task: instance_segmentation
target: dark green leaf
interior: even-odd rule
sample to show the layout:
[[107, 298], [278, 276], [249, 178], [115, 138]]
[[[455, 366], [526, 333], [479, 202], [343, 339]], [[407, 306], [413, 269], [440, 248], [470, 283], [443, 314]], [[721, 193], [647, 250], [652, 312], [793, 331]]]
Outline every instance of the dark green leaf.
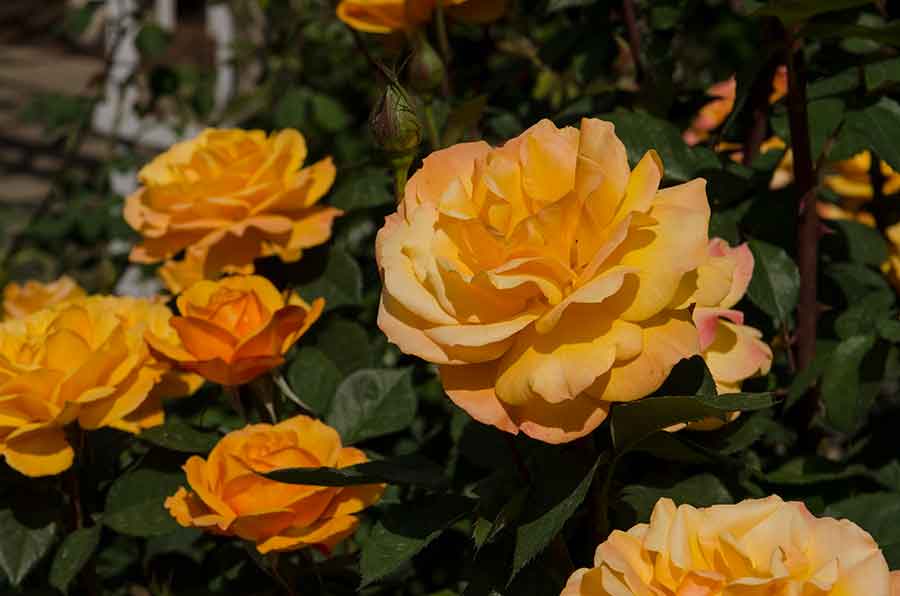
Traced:
[[809, 84], [807, 91], [807, 98], [811, 101], [835, 95], [840, 95], [856, 89], [860, 84], [860, 70], [855, 67], [844, 70], [837, 74], [820, 79]]
[[887, 245], [883, 236], [879, 231], [856, 221], [847, 220], [828, 221], [828, 225], [836, 229], [845, 243], [850, 261], [878, 267], [887, 259], [888, 253]]
[[826, 275], [835, 281], [840, 288], [848, 303], [854, 303], [874, 292], [889, 292], [893, 291], [882, 274], [860, 263], [835, 263], [828, 266], [825, 271]]
[[824, 13], [843, 10], [871, 4], [874, 0], [771, 0], [768, 4], [755, 12], [754, 16], [776, 16], [786, 25], [792, 25]]
[[457, 521], [473, 511], [476, 501], [456, 495], [440, 495], [418, 503], [408, 503], [390, 506], [362, 546], [360, 565], [363, 587], [397, 570]]
[[816, 342], [816, 351], [814, 359], [809, 366], [799, 372], [794, 378], [789, 388], [788, 395], [785, 402], [785, 409], [791, 408], [810, 388], [814, 386], [830, 362], [831, 355], [837, 345], [836, 341], [823, 341], [821, 340]]
[[582, 6], [587, 6], [595, 3], [598, 0], [549, 0], [547, 8], [547, 12], [550, 13], [570, 8]]
[[185, 453], [208, 453], [220, 438], [218, 433], [199, 431], [179, 418], [169, 415], [163, 425], [143, 430], [138, 437], [158, 446], [168, 449]]
[[362, 368], [372, 367], [372, 352], [368, 334], [362, 326], [352, 321], [341, 318], [330, 318], [324, 325], [317, 330], [318, 347], [345, 375]]
[[339, 386], [326, 419], [327, 423], [339, 432], [345, 444], [352, 444], [367, 439], [399, 431], [408, 426], [415, 416], [417, 401], [411, 383], [409, 370], [375, 369], [368, 369], [355, 372], [345, 379]]
[[432, 488], [441, 488], [447, 482], [442, 469], [435, 464], [418, 455], [405, 455], [382, 460], [376, 460], [343, 468], [298, 468], [278, 470], [267, 474], [268, 478], [284, 483], [324, 486], [350, 486], [381, 483], [404, 485], [414, 485]]
[[869, 91], [873, 91], [882, 86], [888, 84], [892, 84], [900, 82], [900, 57], [890, 59], [866, 65], [864, 68], [864, 77], [866, 86]]
[[394, 202], [394, 195], [390, 188], [391, 182], [389, 176], [381, 169], [370, 169], [356, 173], [339, 183], [331, 196], [330, 202], [334, 206], [346, 211], [351, 211], [388, 205]]
[[139, 469], [119, 477], [112, 485], [107, 495], [104, 514], [102, 520], [103, 524], [117, 532], [131, 536], [145, 537], [161, 535], [177, 530], [179, 526], [163, 505], [166, 498], [174, 494], [184, 482], [183, 474], [166, 472], [152, 469]]
[[799, 292], [799, 274], [796, 264], [785, 251], [778, 247], [759, 240], [750, 240], [749, 245], [755, 259], [755, 268], [747, 292], [749, 299], [758, 307], [773, 318], [776, 326], [786, 322], [797, 303]]
[[354, 258], [341, 248], [333, 248], [329, 253], [325, 268], [318, 278], [302, 285], [297, 285], [296, 289], [303, 298], [308, 301], [321, 297], [325, 299], [325, 311], [344, 306], [354, 306], [359, 305], [362, 299], [362, 274], [359, 266]]
[[304, 346], [300, 348], [290, 365], [288, 375], [290, 386], [294, 392], [313, 413], [320, 416], [325, 415], [329, 409], [342, 376], [341, 372], [335, 364], [321, 351], [316, 348]]
[[877, 27], [836, 22], [837, 23], [817, 23], [807, 24], [802, 31], [803, 35], [813, 38], [828, 39], [840, 38], [845, 39], [849, 38], [870, 40], [895, 46], [900, 46], [900, 20], [895, 20], [883, 26]]
[[546, 470], [548, 476], [532, 486], [526, 507], [516, 531], [512, 575], [515, 576], [525, 565], [550, 544], [562, 529], [564, 525], [584, 500], [590, 487], [600, 461], [596, 460], [587, 470], [567, 462], [565, 466], [558, 462], [556, 466]]
[[850, 305], [848, 309], [841, 313], [835, 320], [835, 329], [840, 339], [847, 339], [854, 336], [867, 334], [877, 327], [881, 321], [896, 318], [896, 312], [894, 308], [895, 297], [893, 292], [873, 293]]
[[900, 143], [895, 142], [900, 136], [900, 104], [893, 100], [885, 97], [875, 104], [861, 110], [847, 112], [844, 125], [829, 156], [836, 160], [848, 159], [862, 150], [871, 149], [883, 160], [896, 170], [900, 170]]
[[900, 496], [896, 493], [875, 493], [857, 496], [831, 504], [825, 509], [824, 514], [832, 517], [849, 519], [870, 533], [884, 553], [890, 568], [895, 569], [900, 567], [900, 535]]
[[476, 126], [481, 118], [487, 103], [487, 96], [481, 95], [463, 102], [455, 106], [450, 113], [442, 137], [442, 141], [445, 146], [453, 145], [461, 141], [466, 133], [468, 131]]
[[303, 89], [295, 88], [289, 90], [281, 96], [276, 105], [273, 117], [274, 123], [277, 128], [296, 128], [301, 130], [306, 128], [307, 118], [307, 104], [308, 92]]
[[808, 106], [808, 114], [810, 134], [811, 154], [814, 160], [818, 159], [825, 147], [826, 143], [832, 136], [841, 124], [843, 119], [845, 104], [842, 99], [832, 97], [811, 101]]
[[839, 481], [854, 477], [862, 477], [867, 475], [868, 471], [863, 465], [846, 465], [833, 462], [816, 457], [798, 457], [792, 459], [765, 475], [766, 481], [774, 484], [785, 485], [803, 486], [818, 483]]
[[677, 505], [686, 504], [696, 507], [707, 507], [719, 504], [730, 504], [734, 502], [730, 493], [723, 483], [713, 474], [704, 473], [688, 478], [669, 487], [657, 487], [635, 484], [624, 487], [621, 494], [621, 499], [635, 510], [638, 522], [649, 522], [650, 515], [658, 500], [662, 498], [672, 499]]
[[664, 396], [647, 398], [630, 403], [617, 404], [611, 410], [611, 432], [614, 445], [619, 453], [624, 453], [655, 432], [676, 424], [696, 421], [711, 417], [725, 418], [729, 412], [758, 410], [770, 407], [776, 403], [774, 397], [767, 393], [753, 394], [743, 393], [721, 395], [716, 397], [686, 396]]
[[[11, 509], [0, 509], [0, 567], [13, 586], [19, 586], [39, 562], [49, 551], [55, 540], [57, 528], [56, 522], [44, 512], [36, 510], [30, 511], [23, 507], [17, 507], [15, 512]], [[41, 507], [38, 502], [34, 507]]]
[[846, 432], [853, 432], [861, 420], [863, 405], [860, 372], [862, 361], [875, 344], [875, 335], [860, 335], [845, 339], [836, 347], [829, 360], [830, 364], [824, 371], [822, 382], [822, 395], [829, 423], [839, 430]]
[[892, 319], [890, 320], [880, 320], [877, 324], [877, 330], [880, 337], [893, 343], [900, 343], [900, 321]]
[[65, 594], [69, 585], [77, 576], [86, 563], [91, 559], [100, 539], [102, 526], [97, 525], [92, 527], [78, 529], [66, 536], [56, 553], [51, 566], [49, 578], [50, 584]]
[[313, 120], [323, 129], [328, 132], [338, 132], [348, 127], [351, 122], [351, 117], [340, 103], [327, 95], [317, 93], [313, 95], [310, 100]]
[[649, 149], [656, 150], [663, 162], [667, 179], [680, 182], [691, 180], [704, 170], [715, 170], [720, 168], [719, 160], [712, 151], [704, 148], [692, 148], [685, 144], [678, 129], [670, 123], [644, 113], [619, 110], [613, 113], [603, 115], [599, 118], [610, 121], [615, 125], [617, 135], [624, 143], [628, 153], [629, 161], [634, 167]]

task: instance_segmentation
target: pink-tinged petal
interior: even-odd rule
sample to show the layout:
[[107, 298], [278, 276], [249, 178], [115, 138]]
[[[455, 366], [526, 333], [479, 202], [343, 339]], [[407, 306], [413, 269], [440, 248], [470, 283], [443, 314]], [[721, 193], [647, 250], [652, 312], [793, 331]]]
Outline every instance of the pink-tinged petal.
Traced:
[[733, 263], [732, 284], [729, 293], [718, 305], [724, 308], [730, 308], [734, 305], [743, 297], [752, 278], [754, 267], [754, 257], [747, 243], [742, 244], [735, 247], [730, 247], [727, 242], [719, 238], [710, 239], [709, 250], [710, 255], [716, 257], [724, 257]]
[[482, 141], [462, 143], [432, 153], [423, 160], [422, 166], [410, 179], [407, 184], [403, 201], [403, 209], [407, 215], [413, 212], [418, 205], [425, 203], [436, 205], [440, 204], [444, 190], [456, 180], [463, 184], [466, 192], [471, 196], [471, 186], [465, 189], [465, 183], [470, 179], [475, 160], [481, 158], [490, 151], [490, 146]]
[[704, 359], [717, 383], [737, 384], [750, 377], [766, 374], [770, 368], [773, 356], [771, 348], [760, 339], [762, 333], [751, 327], [719, 319], [714, 340], [703, 352]]
[[698, 331], [700, 350], [706, 350], [715, 340], [720, 317], [726, 318], [737, 324], [743, 324], [743, 313], [739, 311], [717, 308], [704, 308], [698, 307], [694, 309], [692, 317], [695, 325]]

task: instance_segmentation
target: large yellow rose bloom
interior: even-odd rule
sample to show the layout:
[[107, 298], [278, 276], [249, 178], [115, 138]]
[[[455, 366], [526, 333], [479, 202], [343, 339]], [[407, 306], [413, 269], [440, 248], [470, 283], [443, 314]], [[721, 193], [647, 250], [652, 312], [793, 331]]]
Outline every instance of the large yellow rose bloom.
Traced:
[[[432, 0], [343, 0], [338, 4], [337, 16], [349, 26], [360, 31], [371, 33], [388, 33], [416, 28], [430, 22], [434, 14], [436, 2]], [[469, 23], [482, 24], [497, 20], [506, 12], [507, 0], [443, 0], [442, 5], [450, 17]]]
[[3, 313], [6, 318], [21, 318], [45, 308], [85, 296], [85, 292], [71, 277], [63, 276], [53, 282], [45, 283], [34, 280], [29, 280], [23, 284], [11, 283], [6, 286], [3, 291]]
[[231, 386], [243, 384], [281, 364], [284, 360], [283, 355], [318, 318], [324, 306], [324, 299], [318, 298], [310, 306], [292, 291], [286, 299], [267, 279], [259, 276], [243, 276], [237, 275], [217, 281], [203, 281], [196, 283], [178, 297], [177, 302], [180, 315], [172, 318], [171, 325], [177, 333], [164, 337], [149, 329], [145, 337], [155, 352], [181, 369], [198, 374], [213, 382]]
[[560, 596], [761, 596], [776, 595], [857, 596], [900, 596], [897, 575], [892, 576], [883, 555], [870, 535], [850, 521], [815, 517], [800, 502], [785, 502], [776, 495], [767, 498], [700, 509], [687, 505], [677, 506], [668, 498], [657, 501], [649, 524], [639, 524], [626, 532], [615, 531], [597, 549], [593, 568], [577, 570], [571, 577]]
[[291, 550], [312, 546], [327, 550], [354, 532], [359, 522], [355, 514], [377, 501], [383, 492], [383, 484], [348, 487], [327, 487], [284, 484], [259, 475], [284, 468], [346, 467], [367, 461], [365, 454], [356, 448], [343, 447], [336, 430], [307, 416], [298, 416], [275, 425], [256, 424], [228, 434], [215, 446], [206, 460], [197, 456], [190, 457], [184, 467], [191, 491], [181, 488], [165, 501], [165, 507], [182, 526], [199, 528], [212, 533], [236, 536], [255, 543], [261, 553]]
[[65, 438], [64, 425], [75, 421], [84, 429], [111, 427], [131, 432], [162, 423], [161, 397], [189, 393], [197, 387], [191, 378], [172, 377], [168, 365], [153, 357], [143, 339], [144, 331], [150, 329], [164, 337], [174, 332], [168, 324], [171, 314], [167, 308], [150, 300], [98, 296], [77, 300], [18, 319], [0, 324], [0, 452], [11, 467], [29, 476], [53, 475], [66, 469], [72, 464], [74, 451]]
[[[321, 244], [329, 238], [333, 219], [342, 212], [316, 204], [333, 184], [335, 169], [330, 157], [301, 169], [307, 153], [304, 137], [296, 130], [286, 130], [267, 136], [261, 131], [207, 129], [195, 138], [175, 145], [141, 169], [138, 176], [143, 186], [126, 200], [124, 215], [126, 220], [144, 239], [131, 251], [130, 260], [141, 263], [167, 262], [163, 269], [163, 279], [172, 291], [178, 292], [195, 280], [214, 277], [223, 272], [252, 273], [255, 258], [275, 255], [286, 262], [298, 261], [304, 249]], [[186, 252], [182, 260], [172, 261], [182, 251]]]
[[[376, 236], [376, 256], [384, 281], [378, 323], [389, 339], [404, 351], [439, 365], [444, 386], [451, 399], [477, 420], [552, 443], [569, 441], [589, 433], [604, 420], [612, 403], [636, 400], [657, 390], [676, 362], [699, 352], [699, 338], [689, 310], [698, 287], [697, 268], [707, 262], [709, 208], [703, 179], [660, 190], [663, 171], [658, 155], [650, 150], [632, 171], [612, 123], [586, 118], [580, 128], [558, 128], [546, 119], [497, 149], [483, 142], [460, 144], [430, 155], [406, 186], [404, 199]], [[705, 276], [702, 282], [722, 286], [704, 290], [711, 295], [725, 296], [733, 284], [730, 277]]]

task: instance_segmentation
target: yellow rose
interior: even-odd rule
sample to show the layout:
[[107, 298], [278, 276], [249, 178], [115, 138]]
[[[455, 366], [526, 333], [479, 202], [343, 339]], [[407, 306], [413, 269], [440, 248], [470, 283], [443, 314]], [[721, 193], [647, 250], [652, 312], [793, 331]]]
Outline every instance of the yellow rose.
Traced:
[[[828, 168], [829, 172], [824, 178], [825, 185], [847, 202], [850, 209], [857, 208], [864, 202], [873, 199], [874, 191], [870, 177], [871, 155], [870, 151], [863, 151], [846, 160], [834, 163]], [[880, 164], [880, 170], [884, 179], [882, 194], [887, 195], [900, 192], [900, 173], [896, 172], [883, 160]]]
[[308, 546], [315, 546], [328, 550], [355, 531], [359, 521], [355, 514], [376, 502], [383, 492], [383, 485], [344, 487], [327, 487], [286, 484], [267, 479], [261, 475], [278, 469], [312, 467], [346, 467], [368, 461], [363, 451], [343, 446], [336, 430], [307, 416], [297, 416], [276, 425], [257, 424], [229, 433], [213, 448], [207, 460], [193, 455], [184, 466], [191, 491], [181, 488], [165, 501], [165, 507], [182, 526], [199, 528], [212, 533], [236, 536], [255, 543], [259, 552], [295, 550]]
[[23, 284], [11, 283], [6, 286], [3, 291], [3, 310], [5, 318], [20, 318], [51, 306], [84, 296], [85, 292], [74, 280], [67, 276], [63, 276], [56, 280], [48, 283], [31, 280]]
[[837, 596], [897, 596], [891, 585], [900, 582], [890, 574], [885, 558], [870, 535], [850, 521], [814, 517], [801, 502], [785, 502], [775, 495], [764, 499], [749, 500], [733, 505], [718, 505], [701, 509], [686, 505], [677, 506], [666, 497], [657, 502], [649, 523], [636, 525], [626, 532], [616, 530], [597, 549], [593, 568], [576, 570], [560, 596], [640, 596], [652, 594], [682, 596], [762, 596], [774, 594]]
[[52, 475], [67, 469], [73, 461], [73, 451], [66, 439], [63, 426], [76, 420], [83, 429], [94, 429], [107, 426], [131, 432], [162, 422], [161, 393], [153, 390], [162, 382], [166, 393], [188, 393], [197, 387], [189, 378], [169, 377], [169, 366], [153, 357], [143, 339], [144, 330], [151, 329], [164, 337], [174, 331], [167, 326], [171, 314], [165, 306], [143, 299], [97, 296], [80, 299], [15, 320], [0, 324], [0, 452], [11, 467], [29, 476]]
[[176, 333], [166, 337], [149, 328], [146, 338], [154, 351], [180, 368], [200, 375], [209, 380], [224, 385], [238, 385], [243, 384], [281, 364], [284, 360], [283, 355], [318, 318], [324, 306], [324, 299], [318, 298], [310, 306], [292, 291], [286, 300], [267, 279], [257, 276], [242, 276], [238, 275], [215, 281], [203, 281], [196, 283], [178, 297], [177, 304], [181, 316], [172, 317], [171, 324]]
[[[416, 28], [431, 21], [435, 8], [435, 0], [341, 0], [337, 9], [337, 16], [349, 26], [360, 31], [371, 33], [388, 33]], [[449, 16], [464, 22], [479, 24], [489, 23], [498, 19], [506, 12], [507, 0], [443, 0], [442, 5]]]
[[126, 221], [143, 236], [143, 242], [133, 249], [130, 258], [134, 262], [151, 263], [170, 260], [185, 250], [184, 260], [167, 263], [168, 272], [175, 270], [180, 274], [163, 276], [174, 292], [183, 290], [181, 278], [212, 278], [223, 272], [251, 273], [256, 257], [276, 256], [286, 262], [298, 261], [304, 249], [321, 244], [329, 238], [333, 219], [342, 212], [316, 204], [332, 185], [336, 170], [329, 157], [301, 170], [307, 151], [304, 137], [296, 130], [286, 130], [267, 136], [261, 131], [207, 129], [195, 138], [175, 145], [144, 167], [138, 175], [143, 186], [126, 200], [124, 214]]
[[659, 190], [663, 172], [659, 157], [651, 150], [632, 171], [611, 123], [584, 118], [579, 129], [558, 129], [546, 119], [497, 149], [482, 142], [460, 144], [430, 155], [406, 186], [405, 197], [376, 237], [376, 256], [384, 282], [378, 322], [390, 340], [403, 351], [439, 365], [444, 387], [451, 399], [476, 419], [514, 434], [520, 431], [545, 442], [560, 443], [588, 434], [604, 420], [612, 403], [640, 399], [658, 388], [676, 362], [699, 352], [699, 341], [689, 310], [697, 283], [696, 269], [707, 261], [709, 207], [703, 179]]

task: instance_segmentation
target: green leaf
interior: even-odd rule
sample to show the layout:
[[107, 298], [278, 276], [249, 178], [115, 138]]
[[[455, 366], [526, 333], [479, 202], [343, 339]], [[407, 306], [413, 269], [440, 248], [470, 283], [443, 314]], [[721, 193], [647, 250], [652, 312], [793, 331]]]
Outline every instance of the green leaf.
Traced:
[[900, 143], [895, 142], [900, 136], [900, 104], [891, 99], [884, 97], [877, 103], [861, 110], [847, 112], [844, 125], [830, 154], [831, 158], [835, 160], [847, 159], [864, 149], [870, 149], [895, 170], [900, 170]]
[[324, 415], [329, 409], [342, 376], [340, 369], [321, 351], [316, 348], [304, 346], [299, 349], [288, 370], [288, 377], [291, 388], [303, 402], [307, 406], [318, 416]]
[[51, 566], [49, 580], [51, 585], [65, 594], [69, 585], [77, 576], [85, 564], [89, 561], [98, 545], [103, 527], [98, 525], [87, 528], [78, 529], [66, 536], [56, 553]]
[[141, 27], [135, 39], [135, 45], [140, 53], [145, 57], [155, 59], [162, 57], [168, 49], [172, 36], [169, 32], [165, 30], [155, 23], [147, 23]]
[[345, 444], [353, 444], [363, 440], [399, 431], [410, 425], [415, 416], [417, 401], [411, 382], [411, 371], [407, 369], [365, 369], [353, 373], [342, 382], [338, 388], [330, 410], [326, 418], [327, 423], [338, 431]]
[[809, 84], [807, 91], [807, 99], [811, 101], [835, 95], [840, 95], [856, 89], [860, 84], [860, 75], [858, 67], [852, 67], [844, 70], [834, 75], [817, 80]]
[[804, 486], [818, 483], [840, 481], [856, 477], [866, 477], [869, 473], [868, 469], [860, 465], [848, 465], [836, 463], [817, 457], [796, 457], [788, 461], [776, 469], [764, 475], [766, 481], [777, 485]]
[[613, 443], [620, 454], [629, 450], [655, 432], [676, 424], [696, 421], [710, 417], [725, 418], [730, 411], [750, 411], [763, 409], [773, 406], [776, 402], [772, 394], [764, 393], [755, 394], [747, 393], [736, 393], [713, 397], [691, 396], [664, 396], [647, 398], [630, 403], [616, 404], [612, 409], [610, 419]]
[[351, 486], [382, 483], [402, 485], [413, 485], [436, 489], [446, 485], [447, 481], [442, 469], [432, 462], [418, 455], [405, 455], [381, 460], [375, 460], [343, 468], [297, 468], [277, 470], [266, 475], [270, 478], [283, 483], [322, 486]]
[[309, 282], [296, 286], [298, 292], [307, 302], [319, 297], [325, 298], [325, 312], [329, 311], [342, 306], [358, 306], [362, 300], [362, 273], [359, 266], [354, 258], [344, 250], [340, 248], [331, 248], [324, 269], [319, 277]]
[[31, 511], [22, 503], [18, 503], [13, 509], [0, 509], [0, 567], [13, 586], [19, 586], [50, 549], [55, 541], [57, 526], [56, 521], [44, 511], [40, 511], [40, 502], [33, 505], [37, 508]]
[[896, 318], [896, 312], [894, 308], [895, 296], [893, 292], [880, 292], [870, 294], [852, 305], [835, 319], [835, 329], [840, 339], [847, 339], [853, 336], [864, 335], [872, 331], [884, 320]]
[[399, 504], [390, 506], [381, 520], [377, 522], [367, 540], [363, 543], [360, 562], [361, 587], [368, 585], [397, 570], [456, 522], [473, 511], [476, 503], [474, 499], [453, 495], [440, 495], [421, 502]]
[[651, 512], [660, 498], [668, 498], [674, 501], [677, 505], [686, 504], [696, 507], [707, 507], [719, 504], [730, 504], [734, 502], [733, 497], [723, 483], [714, 474], [704, 473], [686, 479], [668, 487], [657, 487], [635, 484], [624, 486], [621, 495], [621, 499], [635, 510], [638, 522], [649, 522]]
[[144, 537], [156, 536], [175, 531], [180, 527], [163, 505], [166, 498], [174, 494], [184, 483], [183, 473], [164, 472], [149, 468], [135, 470], [120, 477], [113, 483], [107, 495], [104, 513], [102, 519], [103, 524], [119, 533], [131, 536]]
[[878, 230], [852, 220], [835, 220], [826, 223], [837, 230], [846, 247], [848, 259], [852, 262], [861, 263], [875, 267], [879, 267], [888, 257], [888, 247], [883, 235]]
[[818, 340], [816, 344], [815, 356], [810, 365], [797, 373], [789, 388], [787, 397], [785, 403], [785, 409], [790, 409], [818, 380], [822, 375], [826, 367], [830, 365], [831, 354], [837, 345], [836, 341]]
[[776, 327], [788, 321], [791, 313], [796, 306], [799, 295], [799, 273], [796, 265], [789, 255], [781, 248], [759, 240], [750, 240], [749, 245], [755, 260], [755, 266], [752, 278], [746, 294], [750, 300], [773, 319]]
[[481, 118], [487, 103], [487, 95], [480, 95], [454, 106], [447, 118], [447, 122], [442, 137], [443, 146], [449, 146], [460, 142], [464, 137], [465, 133], [476, 126]]
[[368, 334], [362, 326], [352, 321], [342, 318], [329, 318], [317, 331], [318, 347], [344, 374], [348, 374], [359, 369], [372, 366], [372, 353]]
[[834, 263], [827, 266], [824, 273], [837, 284], [844, 295], [848, 303], [854, 303], [868, 295], [874, 292], [889, 292], [893, 291], [882, 274], [860, 263]]
[[343, 106], [338, 101], [327, 95], [317, 93], [313, 95], [310, 100], [313, 120], [325, 131], [334, 133], [342, 130], [348, 127], [351, 123], [352, 119]]
[[273, 122], [276, 128], [294, 128], [302, 130], [306, 128], [307, 120], [307, 99], [309, 94], [306, 90], [299, 88], [293, 88], [284, 93], [278, 101], [275, 107], [273, 118]]
[[843, 10], [871, 4], [874, 0], [771, 0], [767, 5], [754, 12], [752, 16], [772, 16], [777, 17], [786, 25], [793, 25], [824, 13]]
[[640, 112], [618, 111], [603, 115], [599, 118], [612, 122], [615, 126], [617, 135], [625, 145], [631, 165], [636, 165], [648, 150], [653, 149], [657, 151], [664, 165], [666, 178], [678, 182], [691, 180], [704, 170], [716, 170], [721, 168], [719, 160], [713, 152], [705, 148], [692, 148], [685, 144], [681, 137], [681, 132], [671, 123]]
[[848, 39], [864, 39], [900, 47], [900, 20], [895, 20], [883, 26], [877, 27], [843, 23], [818, 23], [808, 24], [802, 29], [802, 34], [807, 37], [821, 39], [831, 39], [835, 38]]
[[866, 65], [864, 68], [864, 78], [867, 90], [873, 91], [887, 84], [892, 84], [900, 82], [900, 57], [890, 59]]
[[808, 105], [808, 116], [810, 133], [811, 153], [814, 161], [819, 158], [828, 140], [836, 131], [842, 122], [845, 110], [845, 104], [843, 100], [835, 97], [831, 97], [810, 101]]
[[218, 434], [213, 432], [206, 432], [198, 430], [179, 418], [169, 415], [163, 425], [143, 430], [138, 437], [155, 445], [171, 450], [186, 453], [208, 453], [220, 438]]
[[879, 337], [893, 343], [900, 343], [900, 321], [892, 319], [887, 320], [882, 320], [878, 321], [876, 326]]
[[556, 461], [556, 465], [550, 467], [538, 466], [546, 471], [547, 476], [532, 485], [527, 504], [516, 529], [512, 573], [513, 577], [530, 561], [551, 543], [584, 500], [590, 487], [599, 464], [599, 458], [586, 470], [582, 467]]
[[900, 524], [897, 523], [900, 518], [900, 497], [895, 493], [873, 493], [853, 497], [832, 504], [826, 507], [824, 514], [832, 517], [849, 519], [871, 534], [885, 555], [890, 569], [900, 568]]
[[860, 370], [863, 360], [875, 345], [875, 337], [871, 335], [858, 335], [843, 340], [835, 349], [823, 374], [821, 390], [829, 423], [837, 429], [847, 433], [855, 431], [862, 417], [865, 404], [862, 393]]
[[331, 196], [331, 204], [345, 211], [353, 211], [392, 204], [394, 200], [394, 196], [391, 190], [391, 180], [384, 170], [378, 169], [367, 169], [348, 177], [337, 185]]

